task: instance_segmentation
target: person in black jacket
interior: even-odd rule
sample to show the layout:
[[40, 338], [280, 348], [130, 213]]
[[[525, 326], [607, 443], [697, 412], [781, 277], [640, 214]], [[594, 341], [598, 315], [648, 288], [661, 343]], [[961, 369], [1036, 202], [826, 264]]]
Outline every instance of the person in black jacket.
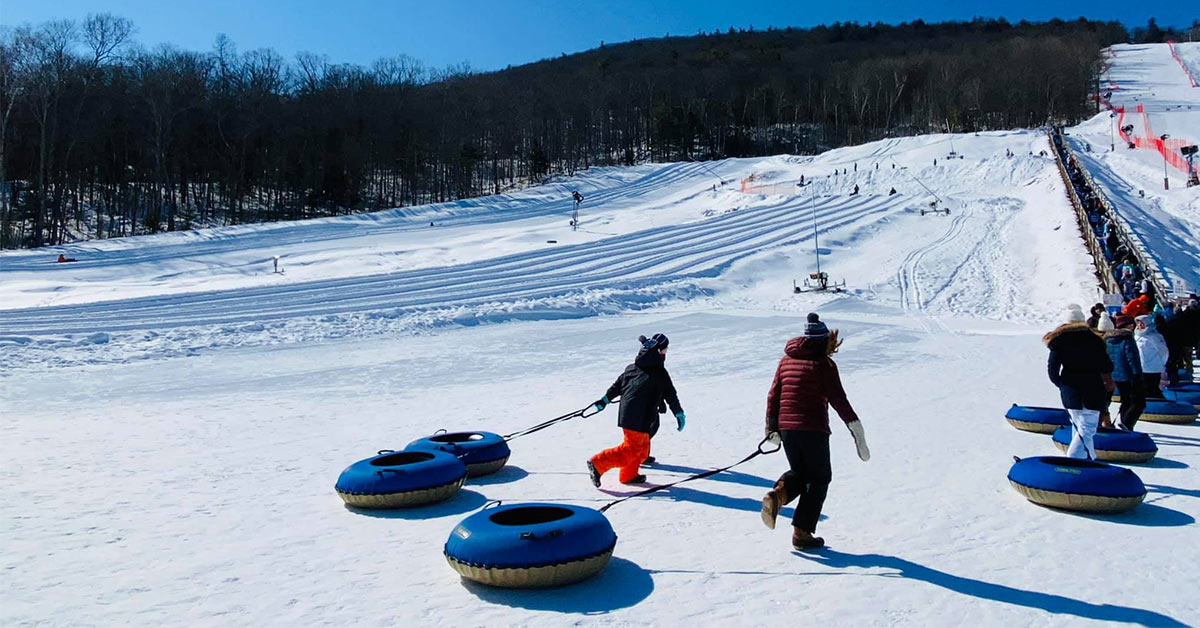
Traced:
[[602, 410], [614, 400], [620, 400], [618, 424], [624, 431], [624, 440], [620, 445], [600, 452], [588, 460], [587, 465], [591, 481], [598, 488], [603, 474], [614, 468], [620, 468], [619, 480], [626, 484], [642, 483], [647, 479], [640, 472], [640, 466], [649, 454], [651, 437], [658, 431], [660, 407], [668, 404], [676, 419], [678, 430], [682, 431], [685, 424], [685, 415], [670, 377], [664, 366], [669, 340], [664, 334], [655, 334], [652, 338], [639, 337], [642, 347], [633, 364], [629, 365], [609, 388], [603, 398], [595, 402], [596, 410]]
[[1071, 304], [1067, 308], [1066, 322], [1047, 334], [1043, 339], [1049, 350], [1048, 369], [1049, 379], [1059, 388], [1061, 401], [1069, 414], [1072, 427], [1072, 439], [1067, 452], [1069, 457], [1095, 459], [1094, 436], [1097, 430], [1101, 411], [1106, 408], [1113, 386], [1111, 374], [1113, 369], [1104, 341], [1086, 325], [1084, 313], [1079, 305]]

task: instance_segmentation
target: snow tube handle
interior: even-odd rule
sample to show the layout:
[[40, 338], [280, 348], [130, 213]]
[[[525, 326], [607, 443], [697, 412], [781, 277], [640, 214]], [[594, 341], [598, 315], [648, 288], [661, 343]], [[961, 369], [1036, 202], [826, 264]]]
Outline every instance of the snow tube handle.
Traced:
[[434, 435], [438, 435], [446, 433], [448, 433], [448, 429], [442, 428], [437, 430], [434, 433]]
[[769, 454], [777, 452], [782, 448], [782, 444], [775, 444], [773, 449], [764, 449], [763, 446], [767, 444], [769, 441], [766, 437], [759, 443], [757, 452], [760, 454]]
[[563, 530], [559, 529], [554, 529], [539, 537], [534, 532], [525, 532], [521, 533], [520, 538], [522, 540], [531, 540], [535, 541], [552, 539], [563, 535]]
[[395, 453], [395, 450], [386, 449], [382, 449], [377, 451], [377, 455], [383, 455], [393, 453]]

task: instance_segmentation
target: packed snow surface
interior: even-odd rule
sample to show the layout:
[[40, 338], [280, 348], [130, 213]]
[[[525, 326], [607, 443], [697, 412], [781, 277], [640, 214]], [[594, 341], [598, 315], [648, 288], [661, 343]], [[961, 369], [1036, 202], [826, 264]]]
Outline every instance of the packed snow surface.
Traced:
[[[1146, 503], [1128, 514], [1102, 517], [1055, 512], [1026, 503], [1005, 481], [1012, 457], [1057, 454], [1050, 437], [1014, 431], [1001, 417], [1011, 404], [1057, 405], [1040, 338], [1070, 304], [1096, 301], [1095, 282], [1046, 137], [1033, 131], [893, 139], [818, 155], [596, 169], [511, 195], [343, 218], [173, 234], [0, 254], [0, 416], [0, 625], [375, 625], [379, 626], [628, 625], [1182, 625], [1200, 623], [1196, 583], [1200, 435], [1194, 426], [1142, 425], [1159, 443], [1159, 458], [1135, 469], [1150, 489]], [[787, 465], [781, 454], [762, 456], [737, 469], [617, 505], [607, 512], [619, 538], [612, 563], [588, 582], [549, 591], [506, 591], [465, 583], [446, 565], [441, 548], [455, 523], [491, 500], [564, 502], [596, 507], [633, 491], [609, 475], [599, 492], [588, 482], [583, 460], [619, 440], [615, 408], [515, 440], [509, 466], [494, 476], [472, 479], [454, 499], [431, 507], [383, 512], [348, 511], [332, 490], [339, 471], [358, 460], [443, 429], [508, 433], [584, 406], [599, 396], [636, 353], [638, 334], [666, 333], [671, 339], [669, 367], [688, 415], [687, 430], [662, 429], [652, 447], [660, 463], [644, 469], [654, 484], [742, 459], [761, 441], [766, 391], [786, 340], [799, 334], [808, 311], [816, 311], [846, 339], [837, 359], [851, 402], [862, 417], [874, 457], [864, 465], [836, 418], [831, 443], [835, 477], [818, 531], [829, 547], [805, 555], [791, 552], [787, 507], [775, 532], [759, 522], [760, 498]], [[814, 245], [822, 250], [821, 268], [848, 285], [841, 294], [792, 294], [792, 282], [815, 270]], [[585, 194], [580, 230], [570, 230], [571, 189]], [[951, 213], [920, 215], [935, 199]], [[50, 264], [61, 250], [79, 262]]]

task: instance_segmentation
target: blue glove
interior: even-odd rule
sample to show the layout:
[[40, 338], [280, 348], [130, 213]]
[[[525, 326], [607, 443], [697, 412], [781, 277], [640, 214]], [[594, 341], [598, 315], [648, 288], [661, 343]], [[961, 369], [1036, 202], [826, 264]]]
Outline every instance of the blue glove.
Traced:
[[684, 428], [686, 423], [685, 416], [684, 412], [679, 412], [674, 414], [677, 421], [678, 426], [676, 431], [682, 431]]
[[607, 396], [605, 396], [598, 400], [593, 404], [598, 412], [604, 410], [610, 402]]

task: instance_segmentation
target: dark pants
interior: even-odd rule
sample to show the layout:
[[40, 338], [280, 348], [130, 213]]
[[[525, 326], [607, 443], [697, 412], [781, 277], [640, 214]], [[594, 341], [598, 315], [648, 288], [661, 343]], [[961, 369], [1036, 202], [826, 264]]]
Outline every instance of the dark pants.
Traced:
[[1143, 394], [1146, 399], [1156, 398], [1163, 400], [1164, 396], [1160, 387], [1162, 373], [1143, 373]]
[[829, 446], [829, 435], [823, 433], [786, 430], [781, 432], [783, 448], [791, 469], [784, 473], [778, 480], [784, 484], [786, 495], [798, 497], [792, 522], [793, 526], [798, 527], [810, 533], [814, 533], [832, 476], [831, 472]]
[[1121, 381], [1116, 382], [1121, 401], [1120, 405], [1119, 416], [1121, 423], [1127, 428], [1132, 430], [1146, 406], [1141, 380]]
[[[1184, 352], [1185, 347], [1177, 343], [1168, 343], [1168, 360], [1166, 365], [1168, 381], [1168, 385], [1175, 385], [1179, 383], [1179, 379], [1178, 370], [1184, 368], [1184, 363], [1185, 359]], [[1190, 358], [1190, 355], [1186, 357]]]

